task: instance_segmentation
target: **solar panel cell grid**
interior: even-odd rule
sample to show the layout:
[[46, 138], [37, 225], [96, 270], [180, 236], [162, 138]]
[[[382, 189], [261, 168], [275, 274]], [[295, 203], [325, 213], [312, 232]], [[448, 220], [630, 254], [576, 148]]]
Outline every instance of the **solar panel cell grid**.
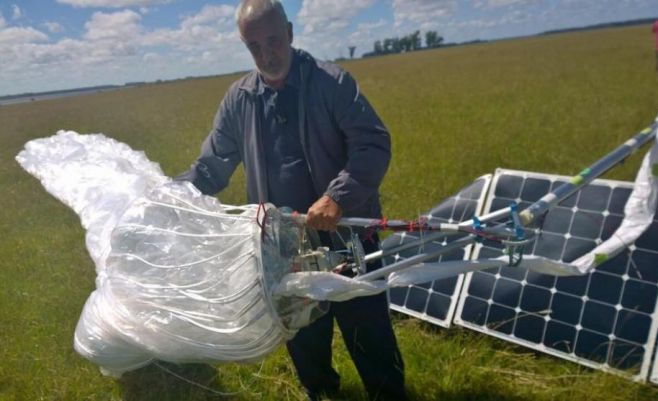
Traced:
[[[649, 230], [627, 251], [610, 260], [588, 275], [577, 277], [554, 277], [527, 272], [516, 268], [504, 268], [468, 274], [455, 319], [458, 324], [596, 368], [607, 370], [623, 370], [637, 379], [645, 379], [648, 373], [657, 332], [658, 258], [658, 222], [654, 221]], [[569, 262], [589, 251], [612, 235], [621, 222], [624, 204], [631, 190], [630, 184], [604, 180], [597, 180], [550, 211], [543, 221], [541, 233], [534, 245], [527, 248], [525, 252]], [[515, 202], [525, 205], [538, 199], [566, 178], [526, 172], [499, 170], [493, 178], [491, 193], [484, 212], [496, 210]], [[485, 242], [474, 252], [481, 257], [501, 256], [500, 246]]]
[[[449, 327], [452, 321], [460, 289], [463, 282], [463, 276], [458, 276], [445, 279], [402, 288], [394, 288], [389, 291], [389, 298], [391, 309], [414, 316], [444, 327]], [[478, 179], [455, 195], [441, 203], [426, 214], [430, 223], [447, 222], [453, 223], [468, 220], [481, 210], [484, 203], [484, 198], [490, 182], [491, 176], [486, 176]], [[407, 243], [419, 239], [418, 235], [414, 233], [404, 233], [393, 235], [382, 242], [382, 249], [390, 248], [396, 245]], [[460, 249], [447, 253], [433, 261], [462, 260], [467, 258], [470, 253], [470, 246], [466, 250]], [[413, 248], [385, 259], [387, 264], [415, 255], [419, 252], [419, 248]], [[441, 247], [447, 243], [443, 240], [431, 242], [423, 247], [423, 251], [432, 251]]]

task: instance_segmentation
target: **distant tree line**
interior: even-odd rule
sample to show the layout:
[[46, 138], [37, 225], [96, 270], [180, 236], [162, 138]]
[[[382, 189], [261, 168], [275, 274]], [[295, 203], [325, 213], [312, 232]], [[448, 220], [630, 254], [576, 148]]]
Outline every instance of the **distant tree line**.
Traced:
[[[374, 42], [374, 47], [373, 52], [363, 54], [363, 57], [375, 56], [389, 54], [393, 54], [405, 52], [415, 51], [423, 49], [421, 41], [421, 34], [418, 30], [406, 36], [391, 38], [387, 38], [383, 40], [378, 40]], [[442, 44], [444, 39], [435, 31], [427, 31], [425, 34], [425, 49], [438, 47]]]

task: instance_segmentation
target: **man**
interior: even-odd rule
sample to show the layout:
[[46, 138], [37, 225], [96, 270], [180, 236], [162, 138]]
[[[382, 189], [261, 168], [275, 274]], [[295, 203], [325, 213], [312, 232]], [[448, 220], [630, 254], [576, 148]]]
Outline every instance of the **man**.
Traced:
[[652, 30], [655, 36], [655, 44], [656, 62], [656, 70], [658, 73], [658, 20], [656, 20], [653, 25], [653, 26]]
[[[271, 202], [278, 207], [286, 206], [307, 213], [307, 226], [319, 230], [324, 243], [331, 244], [330, 232], [335, 231], [341, 216], [381, 217], [378, 189], [390, 161], [390, 138], [386, 129], [350, 75], [334, 64], [318, 61], [306, 52], [292, 48], [293, 31], [279, 0], [242, 0], [236, 13], [237, 24], [242, 39], [252, 55], [257, 68], [233, 84], [221, 103], [211, 132], [203, 144], [201, 154], [190, 170], [178, 178], [189, 180], [205, 194], [214, 194], [226, 187], [230, 177], [240, 162], [244, 163], [249, 203]], [[405, 400], [403, 363], [390, 322], [385, 294], [332, 304], [327, 314], [300, 332], [286, 344], [301, 382], [312, 400], [339, 389], [339, 376], [331, 365], [331, 347], [334, 316], [338, 323], [347, 347], [371, 399]], [[366, 251], [376, 250], [376, 239], [362, 241]]]

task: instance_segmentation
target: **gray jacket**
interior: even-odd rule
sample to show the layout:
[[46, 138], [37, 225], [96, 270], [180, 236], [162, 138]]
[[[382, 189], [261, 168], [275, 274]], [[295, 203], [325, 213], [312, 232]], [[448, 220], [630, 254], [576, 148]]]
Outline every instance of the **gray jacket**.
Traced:
[[[299, 117], [301, 141], [316, 193], [328, 195], [341, 206], [344, 216], [379, 217], [381, 213], [378, 189], [387, 169], [390, 159], [390, 136], [384, 125], [371, 106], [360, 92], [357, 83], [348, 73], [333, 63], [318, 61], [304, 51], [294, 50], [299, 56], [300, 79], [299, 102]], [[201, 155], [188, 171], [176, 178], [190, 181], [204, 194], [215, 194], [227, 186], [230, 178], [238, 164], [243, 161], [246, 175], [248, 203], [267, 202], [268, 193], [265, 160], [260, 124], [263, 111], [258, 99], [257, 71], [253, 71], [231, 85], [226, 94], [215, 117], [214, 126], [202, 146]]]

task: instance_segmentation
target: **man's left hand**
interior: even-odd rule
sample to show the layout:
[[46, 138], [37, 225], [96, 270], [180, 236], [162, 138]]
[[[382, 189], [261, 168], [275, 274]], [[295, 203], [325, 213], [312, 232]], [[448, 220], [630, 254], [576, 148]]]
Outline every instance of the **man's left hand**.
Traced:
[[319, 199], [308, 209], [307, 213], [306, 224], [313, 229], [325, 231], [336, 231], [338, 223], [342, 216], [342, 209], [331, 197], [324, 195]]

